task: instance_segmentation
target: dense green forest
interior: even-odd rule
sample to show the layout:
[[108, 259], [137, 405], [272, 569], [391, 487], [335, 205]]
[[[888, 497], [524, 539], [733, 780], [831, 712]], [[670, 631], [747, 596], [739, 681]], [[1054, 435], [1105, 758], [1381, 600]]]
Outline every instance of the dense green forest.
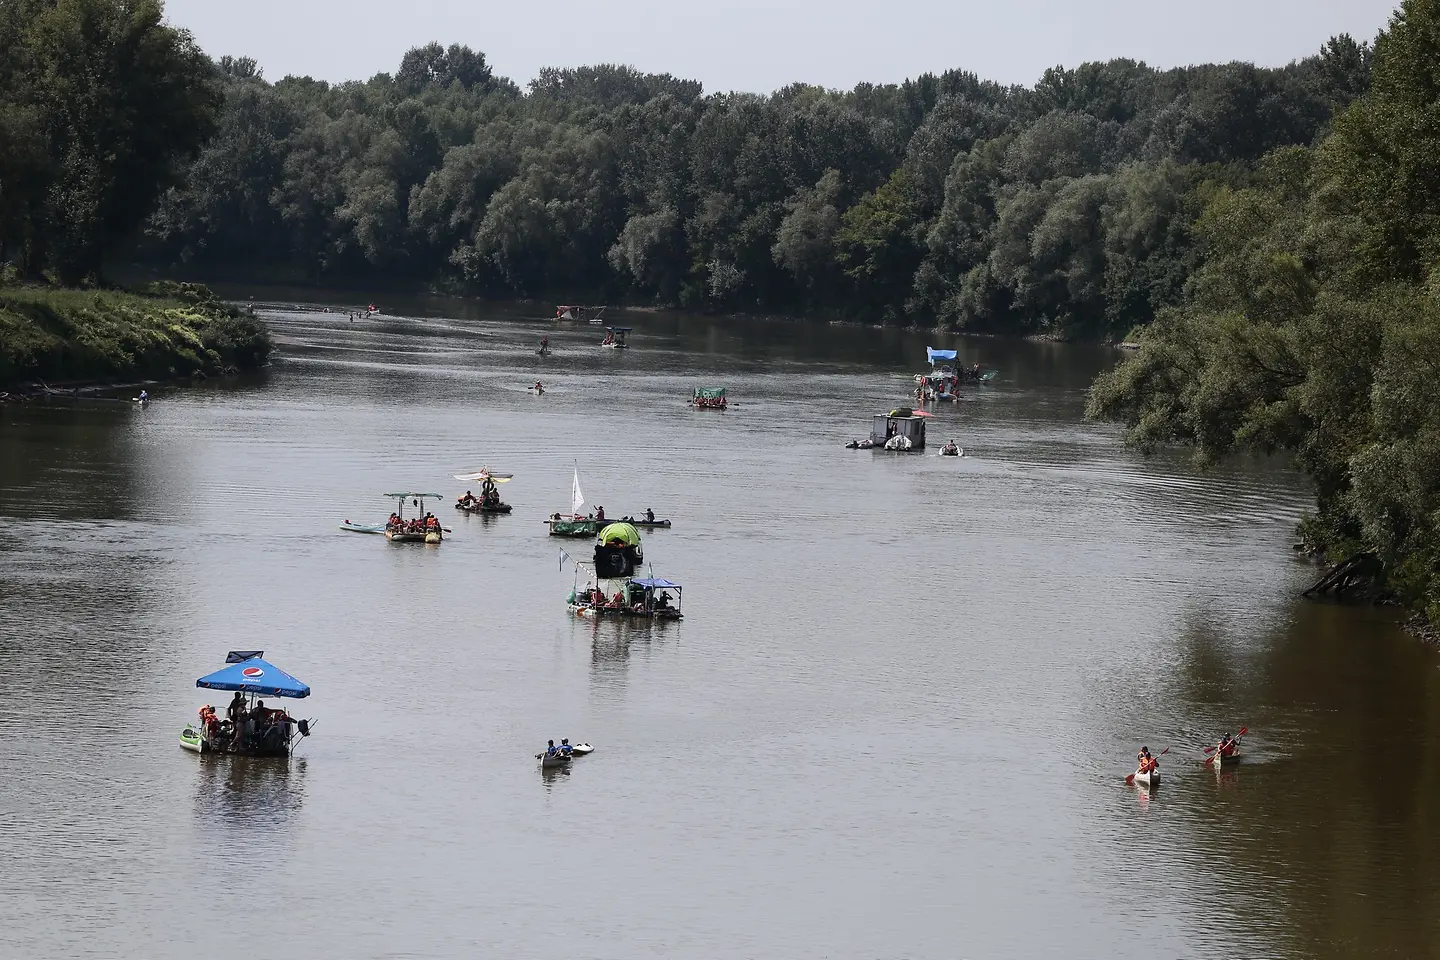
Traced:
[[[1206, 461], [1243, 449], [1288, 453], [1316, 483], [1317, 511], [1302, 527], [1308, 544], [1333, 556], [1370, 555], [1385, 590], [1440, 617], [1440, 0], [1405, 0], [1372, 47], [1340, 35], [1311, 57], [1275, 70], [1239, 63], [1158, 70], [1124, 59], [1048, 70], [1033, 87], [1003, 87], [961, 71], [839, 92], [798, 84], [768, 95], [703, 93], [699, 83], [615, 66], [544, 70], [525, 90], [493, 73], [481, 52], [436, 44], [409, 51], [394, 73], [336, 86], [297, 76], [270, 83], [247, 58], [212, 60], [164, 20], [160, 0], [0, 0], [0, 272], [67, 283], [102, 282], [105, 265], [127, 260], [163, 273], [288, 277], [320, 283], [381, 282], [495, 296], [595, 296], [727, 310], [759, 310], [1007, 333], [1140, 338], [1142, 349], [1094, 385], [1090, 415], [1124, 421], [1135, 445], [1191, 444]], [[42, 325], [55, 303], [31, 300], [14, 322]], [[250, 343], [248, 331], [218, 331], [216, 343]]]
[[[1193, 226], [1210, 190], [1249, 183], [1261, 158], [1277, 147], [1312, 144], [1370, 82], [1370, 48], [1342, 35], [1302, 62], [1271, 70], [1240, 63], [1159, 70], [1126, 59], [1049, 70], [1030, 88], [1000, 86], [959, 70], [841, 92], [797, 84], [768, 95], [704, 93], [697, 82], [610, 65], [544, 71], [524, 89], [492, 72], [482, 52], [436, 44], [407, 52], [394, 73], [334, 86], [299, 76], [268, 82], [250, 59], [223, 57], [197, 77], [198, 52], [184, 35], [170, 45], [133, 42], [123, 31], [160, 16], [155, 0], [0, 0], [0, 162], [0, 257], [72, 278], [97, 273], [99, 247], [168, 274], [284, 277], [318, 283], [384, 282], [493, 296], [598, 297], [719, 309], [841, 316], [865, 321], [1096, 338], [1121, 336], [1179, 300], [1198, 259]], [[140, 141], [110, 157], [122, 125]]]
[[1131, 441], [1145, 448], [1178, 442], [1193, 445], [1207, 461], [1240, 449], [1287, 452], [1315, 482], [1319, 508], [1301, 527], [1307, 543], [1335, 557], [1372, 553], [1386, 589], [1427, 613], [1440, 626], [1440, 0], [1406, 0], [1375, 44], [1372, 88], [1332, 121], [1331, 130], [1317, 145], [1282, 148], [1265, 156], [1251, 179], [1212, 188], [1193, 228], [1200, 257], [1181, 307], [1165, 310], [1146, 332], [1141, 352], [1098, 381], [1091, 395], [1091, 414], [1128, 422]]

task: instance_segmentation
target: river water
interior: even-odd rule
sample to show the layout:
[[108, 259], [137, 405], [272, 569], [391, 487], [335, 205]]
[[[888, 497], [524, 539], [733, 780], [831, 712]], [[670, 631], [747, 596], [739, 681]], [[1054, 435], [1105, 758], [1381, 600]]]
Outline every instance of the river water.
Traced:
[[[964, 358], [1000, 367], [1001, 378], [938, 410], [930, 441], [959, 440], [964, 459], [843, 450], [875, 413], [903, 402], [927, 340], [897, 332], [637, 315], [631, 351], [598, 350], [596, 328], [544, 321], [545, 307], [358, 319], [290, 307], [266, 312], [282, 348], [263, 375], [165, 394], [146, 411], [123, 404], [0, 407], [0, 957], [23, 958], [1111, 957], [1139, 946], [1160, 957], [1440, 956], [1439, 677], [1436, 653], [1401, 633], [1386, 613], [1296, 601], [1313, 570], [1289, 551], [1306, 490], [1282, 464], [1244, 461], [1201, 475], [1180, 454], [1143, 459], [1122, 449], [1115, 428], [1082, 421], [1085, 385], [1115, 355], [1102, 349], [984, 340], [958, 341]], [[654, 574], [684, 583], [684, 622], [653, 625], [576, 620], [564, 608], [575, 574], [538, 520], [567, 506], [575, 467], [589, 501], [613, 516], [653, 508], [676, 525], [644, 536]], [[193, 684], [240, 648], [258, 650], [314, 688], [298, 712], [320, 721], [290, 762], [201, 758], [179, 750], [176, 733], [201, 703], [226, 700]], [[441, 510], [454, 533], [437, 548], [339, 532], [337, 523], [381, 521], [391, 489], [463, 492], [450, 475], [485, 465], [516, 474], [502, 490], [516, 512], [490, 521]], [[1246, 761], [1218, 776], [1199, 761], [1218, 733], [1247, 724]], [[567, 774], [542, 775], [532, 757], [548, 737], [596, 744]], [[1166, 784], [1152, 796], [1122, 784], [1141, 743], [1161, 751]], [[695, 384], [725, 384], [736, 405], [723, 415], [687, 409]]]

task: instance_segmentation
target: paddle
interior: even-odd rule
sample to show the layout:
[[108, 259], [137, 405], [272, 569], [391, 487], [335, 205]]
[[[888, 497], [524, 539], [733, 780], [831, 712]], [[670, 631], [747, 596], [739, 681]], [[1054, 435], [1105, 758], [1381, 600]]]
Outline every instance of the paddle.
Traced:
[[[1136, 775], [1132, 773], [1125, 778], [1125, 784], [1129, 786], [1134, 784]], [[1167, 747], [1157, 756], [1163, 756], [1169, 752], [1171, 748]]]
[[[1205, 765], [1210, 765], [1215, 759], [1216, 751], [1219, 747], [1206, 747], [1204, 750], [1205, 753], [1210, 755], [1206, 757]], [[1232, 740], [1231, 743], [1236, 742], [1248, 732], [1248, 727], [1242, 727]]]

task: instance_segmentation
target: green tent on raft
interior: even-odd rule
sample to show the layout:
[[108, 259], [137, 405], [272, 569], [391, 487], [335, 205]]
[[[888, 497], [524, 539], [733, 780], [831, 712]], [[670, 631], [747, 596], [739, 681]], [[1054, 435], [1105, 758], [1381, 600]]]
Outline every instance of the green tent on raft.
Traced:
[[726, 391], [724, 387], [695, 387], [693, 398], [697, 400], [702, 400], [717, 401], [725, 399]]
[[598, 538], [600, 543], [609, 546], [628, 546], [632, 547], [640, 545], [640, 535], [634, 526], [629, 523], [617, 522], [606, 525], [600, 532]]

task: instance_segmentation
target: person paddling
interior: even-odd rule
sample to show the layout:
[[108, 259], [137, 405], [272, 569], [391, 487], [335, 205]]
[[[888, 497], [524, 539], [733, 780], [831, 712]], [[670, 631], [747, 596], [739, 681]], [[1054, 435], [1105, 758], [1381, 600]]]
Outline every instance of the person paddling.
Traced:
[[1147, 745], [1142, 747], [1137, 757], [1137, 773], [1142, 774], [1150, 773], [1158, 769], [1158, 760], [1150, 752]]

